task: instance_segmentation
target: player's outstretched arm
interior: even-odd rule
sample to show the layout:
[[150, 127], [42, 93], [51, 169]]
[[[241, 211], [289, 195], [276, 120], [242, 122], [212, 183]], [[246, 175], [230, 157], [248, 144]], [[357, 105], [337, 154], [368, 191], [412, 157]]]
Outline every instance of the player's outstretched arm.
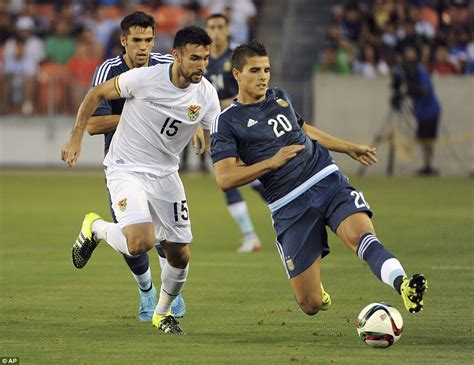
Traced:
[[245, 165], [239, 159], [234, 157], [221, 160], [214, 164], [214, 170], [217, 183], [220, 188], [224, 191], [244, 185], [254, 180], [271, 171], [279, 168], [285, 164], [291, 159], [295, 157], [305, 147], [302, 145], [291, 145], [283, 147], [272, 157], [252, 165]]
[[337, 152], [345, 153], [355, 160], [366, 166], [372, 165], [377, 162], [375, 147], [371, 147], [366, 145], [357, 144], [335, 137], [323, 131], [305, 123], [302, 128], [309, 138], [316, 141], [324, 147], [332, 151]]
[[111, 79], [89, 90], [79, 108], [75, 123], [74, 125], [69, 139], [61, 150], [61, 159], [70, 167], [74, 166], [79, 157], [81, 148], [81, 143], [88, 119], [90, 118], [92, 114], [97, 108], [101, 100], [109, 100], [118, 99], [120, 96], [114, 85], [115, 79]]

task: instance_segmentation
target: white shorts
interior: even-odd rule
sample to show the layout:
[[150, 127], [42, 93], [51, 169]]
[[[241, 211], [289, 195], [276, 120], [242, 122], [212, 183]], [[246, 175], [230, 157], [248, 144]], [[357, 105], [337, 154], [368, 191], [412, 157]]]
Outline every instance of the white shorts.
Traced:
[[184, 188], [178, 173], [174, 173], [165, 177], [159, 177], [149, 173], [114, 170], [110, 171], [106, 170], [107, 187], [110, 193], [113, 208], [117, 221], [121, 228], [134, 224], [152, 222], [155, 228], [155, 233], [158, 243], [164, 240], [177, 243], [190, 243], [192, 239], [191, 226]]

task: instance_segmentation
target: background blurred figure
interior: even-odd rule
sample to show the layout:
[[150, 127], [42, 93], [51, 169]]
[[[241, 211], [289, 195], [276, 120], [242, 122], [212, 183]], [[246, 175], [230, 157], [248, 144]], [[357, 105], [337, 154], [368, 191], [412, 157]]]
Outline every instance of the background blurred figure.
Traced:
[[11, 98], [8, 100], [11, 107], [15, 107], [20, 106], [22, 114], [29, 115], [33, 113], [34, 108], [33, 101], [34, 95], [33, 95], [35, 79], [34, 77], [37, 71], [38, 66], [45, 57], [44, 46], [43, 41], [34, 35], [34, 20], [26, 16], [22, 16], [17, 19], [15, 26], [16, 31], [13, 36], [8, 39], [5, 44], [4, 51], [5, 72], [7, 85], [7, 95]]
[[[238, 85], [232, 73], [231, 60], [233, 51], [230, 47], [229, 42], [229, 20], [224, 14], [213, 14], [208, 17], [206, 23], [206, 30], [213, 41], [210, 48], [210, 55], [208, 67], [205, 76], [212, 84], [217, 91], [219, 99], [221, 110], [223, 110], [231, 105], [238, 92]], [[241, 246], [237, 250], [238, 253], [246, 253], [261, 250], [261, 243], [256, 233], [249, 213], [247, 204], [238, 188], [234, 188], [224, 192], [228, 211], [238, 226], [242, 235], [243, 239]], [[257, 180], [251, 183], [252, 188], [259, 193], [265, 202], [263, 188], [260, 182]]]
[[435, 50], [434, 56], [434, 60], [430, 66], [430, 72], [437, 75], [441, 76], [448, 75], [456, 75], [460, 73], [458, 69], [456, 68], [454, 64], [449, 61], [449, 55], [447, 47], [444, 45], [438, 45]]
[[329, 73], [338, 74], [351, 74], [351, 68], [347, 57], [338, 57], [336, 47], [332, 45], [326, 45], [323, 49], [321, 55], [321, 61], [315, 67], [316, 72], [325, 74]]
[[54, 28], [53, 34], [47, 37], [46, 36], [45, 47], [46, 54], [48, 61], [58, 64], [65, 64], [73, 55], [75, 51], [76, 43], [73, 37], [71, 37], [68, 23], [62, 19], [58, 19], [54, 24], [53, 28]]
[[437, 137], [438, 127], [441, 110], [441, 106], [435, 93], [431, 79], [425, 68], [420, 64], [417, 49], [412, 46], [406, 46], [403, 52], [403, 59], [402, 64], [396, 67], [393, 73], [392, 87], [394, 92], [392, 98], [392, 106], [399, 111], [403, 111], [402, 106], [403, 99], [406, 95], [412, 100], [413, 106], [412, 110], [417, 122], [417, 138], [422, 150], [423, 158], [423, 167], [418, 171], [418, 175], [423, 176], [429, 176], [438, 175], [438, 171], [433, 168], [432, 164], [434, 153], [434, 145]]
[[95, 41], [92, 29], [84, 28], [77, 38], [76, 46], [74, 55], [68, 60], [66, 66], [69, 77], [72, 82], [69, 85], [69, 94], [71, 97], [71, 105], [72, 111], [76, 111], [82, 101], [90, 86], [90, 81], [94, 73], [95, 69], [102, 61], [102, 47]]
[[359, 59], [354, 63], [354, 73], [360, 75], [364, 77], [371, 78], [379, 76], [386, 76], [390, 74], [390, 70], [386, 62], [378, 56], [376, 49], [371, 44], [366, 44], [362, 49]]

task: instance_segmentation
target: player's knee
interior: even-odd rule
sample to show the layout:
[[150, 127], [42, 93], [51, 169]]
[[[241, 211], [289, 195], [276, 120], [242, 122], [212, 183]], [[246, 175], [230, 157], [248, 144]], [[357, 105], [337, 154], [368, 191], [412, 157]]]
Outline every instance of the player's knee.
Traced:
[[154, 245], [155, 244], [155, 240], [153, 239], [140, 236], [138, 236], [128, 237], [127, 242], [129, 253], [133, 256], [139, 255], [145, 253], [151, 249]]
[[186, 244], [166, 242], [162, 242], [163, 249], [165, 250], [167, 260], [169, 264], [173, 267], [183, 269], [187, 266], [190, 260], [191, 253], [188, 245]]
[[189, 251], [184, 251], [186, 252], [181, 252], [178, 254], [171, 255], [167, 256], [167, 259], [170, 265], [176, 268], [185, 269], [188, 264], [190, 260], [190, 255]]
[[297, 300], [298, 303], [303, 312], [308, 315], [313, 316], [311, 315], [316, 315], [321, 309], [322, 303], [321, 299], [311, 298], [304, 298]]

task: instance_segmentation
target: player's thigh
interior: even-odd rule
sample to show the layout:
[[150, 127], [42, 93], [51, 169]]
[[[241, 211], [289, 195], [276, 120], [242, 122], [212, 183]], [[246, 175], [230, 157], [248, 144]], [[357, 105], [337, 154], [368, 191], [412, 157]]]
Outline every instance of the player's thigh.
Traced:
[[152, 223], [152, 218], [149, 207], [148, 198], [144, 183], [139, 174], [131, 172], [121, 171], [106, 172], [107, 185], [110, 195], [113, 210], [118, 223], [122, 229], [127, 226], [144, 223]]
[[150, 183], [148, 193], [150, 208], [158, 223], [157, 229], [157, 238], [159, 242], [166, 241], [181, 244], [186, 244], [192, 241], [190, 214], [185, 193], [184, 187], [177, 172], [176, 173], [163, 177], [150, 178]]
[[362, 192], [355, 189], [348, 184], [339, 190], [331, 201], [326, 210], [326, 219], [330, 227], [347, 246], [354, 252], [363, 234], [368, 233], [375, 233], [373, 225], [370, 219], [372, 212]]
[[364, 234], [369, 233], [375, 234], [375, 230], [371, 220], [365, 212], [358, 212], [349, 216], [342, 221], [338, 227], [336, 231], [337, 236], [354, 252], [355, 252], [361, 239]]
[[301, 273], [296, 276], [291, 278], [290, 282], [298, 303], [302, 304], [306, 303], [314, 305], [320, 305], [322, 300], [321, 283], [321, 274], [320, 270], [321, 266], [321, 257], [318, 257], [311, 266]]
[[155, 228], [152, 222], [147, 222], [145, 223], [138, 223], [125, 226], [122, 229], [123, 233], [126, 238], [128, 243], [133, 247], [138, 246], [144, 246], [148, 248], [148, 249], [152, 248], [156, 241], [155, 238]]
[[310, 193], [304, 194], [289, 204], [279, 209], [272, 217], [275, 230], [277, 234], [276, 245], [282, 261], [288, 276], [291, 279], [299, 275], [308, 269], [316, 261], [318, 257], [323, 257], [329, 253], [329, 250], [325, 222], [319, 209], [310, 205], [304, 204], [304, 200], [309, 199]]

